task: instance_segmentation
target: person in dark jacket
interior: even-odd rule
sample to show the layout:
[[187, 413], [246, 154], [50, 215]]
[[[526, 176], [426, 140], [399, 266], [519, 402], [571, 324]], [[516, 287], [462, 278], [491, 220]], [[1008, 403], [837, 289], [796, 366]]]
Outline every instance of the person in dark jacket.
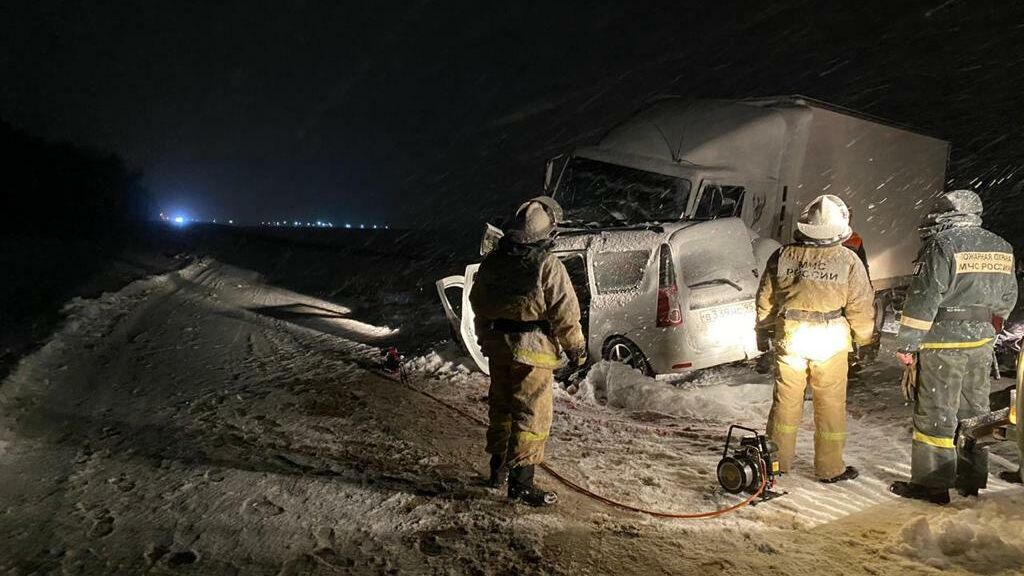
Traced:
[[981, 227], [982, 200], [973, 191], [957, 190], [942, 195], [920, 229], [924, 245], [917, 260], [915, 273], [905, 302], [897, 339], [897, 358], [904, 364], [918, 363], [918, 378], [915, 395], [911, 480], [893, 482], [889, 489], [899, 496], [942, 504], [949, 503], [949, 489], [956, 487], [961, 495], [974, 496], [988, 484], [987, 452], [977, 449], [969, 459], [958, 453], [953, 442], [958, 420], [989, 412], [990, 374], [993, 358], [994, 318], [1006, 319], [1018, 299], [1012, 248], [1005, 240]]
[[[849, 238], [843, 242], [843, 246], [851, 250], [856, 254], [863, 264], [870, 278], [870, 269], [868, 263], [868, 259], [863, 239], [854, 229]], [[850, 209], [851, 223], [853, 216], [853, 211]]]

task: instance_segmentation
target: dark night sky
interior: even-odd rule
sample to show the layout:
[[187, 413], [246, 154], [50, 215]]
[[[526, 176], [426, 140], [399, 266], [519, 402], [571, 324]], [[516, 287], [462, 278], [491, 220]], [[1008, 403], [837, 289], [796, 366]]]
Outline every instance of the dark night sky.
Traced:
[[147, 185], [165, 210], [184, 210], [203, 218], [234, 218], [251, 221], [288, 218], [417, 225], [452, 220], [476, 221], [538, 190], [545, 158], [594, 138], [657, 94], [731, 98], [799, 92], [919, 127], [953, 141], [953, 176], [963, 183], [981, 175], [990, 181], [1024, 164], [1024, 12], [1018, 2], [949, 1], [825, 2], [761, 2], [581, 3], [405, 2], [388, 7], [382, 2], [309, 2], [292, 0], [257, 8], [257, 2], [25, 2], [0, 5], [0, 116], [34, 134], [114, 150], [145, 171]]

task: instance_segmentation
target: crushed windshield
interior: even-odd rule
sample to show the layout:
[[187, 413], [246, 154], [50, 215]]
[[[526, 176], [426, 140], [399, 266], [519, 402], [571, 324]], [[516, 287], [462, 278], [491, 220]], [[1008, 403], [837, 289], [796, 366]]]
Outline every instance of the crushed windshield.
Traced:
[[571, 160], [563, 177], [556, 197], [565, 211], [566, 225], [614, 225], [679, 220], [685, 210], [691, 186], [689, 180], [583, 158], [577, 157]]

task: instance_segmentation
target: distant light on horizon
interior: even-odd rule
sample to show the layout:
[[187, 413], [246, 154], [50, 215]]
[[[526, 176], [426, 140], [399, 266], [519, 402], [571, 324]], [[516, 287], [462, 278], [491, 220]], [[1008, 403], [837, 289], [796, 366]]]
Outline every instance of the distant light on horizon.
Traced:
[[[360, 223], [356, 224], [350, 223], [338, 223], [337, 226], [334, 222], [327, 220], [312, 220], [308, 221], [302, 220], [297, 220], [291, 221], [285, 220], [281, 221], [269, 220], [259, 222], [259, 225], [264, 226], [308, 227], [327, 228], [336, 228], [334, 227], [349, 229], [382, 230], [390, 227], [384, 224], [372, 224]], [[228, 224], [234, 224], [234, 220], [228, 220]], [[191, 221], [186, 218], [186, 222]]]

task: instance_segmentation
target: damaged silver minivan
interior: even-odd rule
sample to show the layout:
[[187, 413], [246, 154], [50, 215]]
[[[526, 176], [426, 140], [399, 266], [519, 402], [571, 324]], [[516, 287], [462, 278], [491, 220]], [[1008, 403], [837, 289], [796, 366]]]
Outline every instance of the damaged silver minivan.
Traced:
[[[690, 180], [577, 158], [568, 165], [556, 197], [563, 206], [567, 219], [557, 231], [553, 251], [566, 266], [579, 297], [589, 356], [625, 363], [649, 375], [680, 373], [751, 358], [758, 354], [753, 331], [755, 316], [754, 298], [763, 264], [756, 259], [754, 245], [761, 242], [741, 220], [721, 213], [727, 206], [723, 193], [709, 194], [706, 207], [694, 206]], [[466, 349], [485, 373], [488, 364], [476, 343], [472, 310], [467, 299], [479, 264], [468, 265], [464, 275], [448, 277], [436, 282], [445, 312]], [[680, 219], [690, 209], [709, 216], [698, 219]], [[491, 242], [483, 241], [481, 255]]]

